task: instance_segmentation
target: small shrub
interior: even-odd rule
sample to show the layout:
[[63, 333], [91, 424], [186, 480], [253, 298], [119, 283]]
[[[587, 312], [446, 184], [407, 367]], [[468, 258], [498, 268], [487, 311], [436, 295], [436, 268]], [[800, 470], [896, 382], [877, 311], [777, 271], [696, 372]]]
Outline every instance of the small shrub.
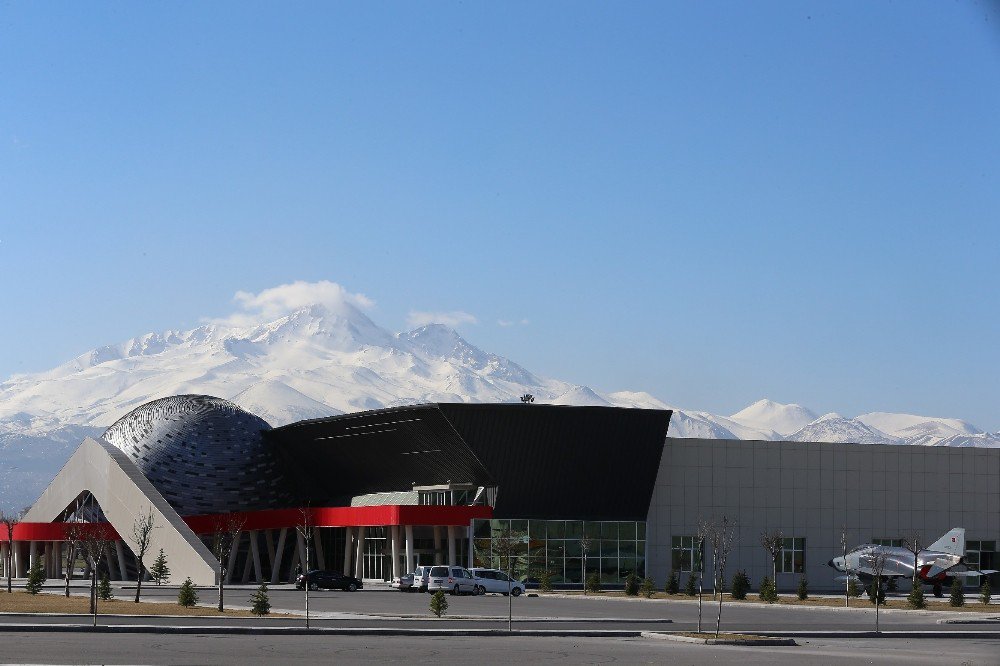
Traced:
[[680, 589], [678, 576], [676, 572], [672, 570], [670, 573], [665, 585], [665, 593], [672, 595], [678, 594]]
[[25, 586], [26, 590], [32, 595], [39, 594], [46, 579], [44, 567], [41, 558], [37, 558], [29, 570]]
[[980, 600], [984, 605], [988, 605], [991, 600], [991, 587], [990, 583], [989, 578], [985, 578], [983, 583], [980, 589]]
[[886, 592], [894, 593], [898, 591], [898, 583], [896, 577], [890, 577], [887, 582], [886, 587]]
[[965, 605], [965, 598], [963, 586], [963, 583], [960, 577], [955, 576], [952, 582], [950, 596], [950, 605], [953, 607], [960, 607]]
[[655, 591], [655, 584], [652, 578], [647, 577], [643, 579], [640, 588], [640, 593], [647, 599], [652, 597]]
[[539, 589], [544, 592], [553, 592], [552, 579], [552, 573], [547, 569], [545, 569], [540, 572], [539, 581]]
[[161, 548], [157, 557], [154, 561], [149, 571], [151, 579], [158, 585], [169, 581], [170, 570], [167, 564], [167, 559], [163, 549]]
[[750, 589], [751, 583], [749, 578], [745, 570], [739, 570], [733, 576], [731, 588], [731, 597], [738, 600], [745, 600]]
[[104, 573], [98, 583], [97, 590], [98, 598], [103, 601], [111, 601], [113, 598], [112, 590], [109, 578], [107, 573]]
[[847, 588], [848, 595], [855, 598], [860, 596], [862, 592], [861, 588], [858, 584], [856, 579], [850, 577]]
[[599, 592], [602, 590], [600, 576], [598, 572], [593, 572], [586, 577], [585, 588], [587, 592]]
[[691, 597], [696, 596], [697, 592], [697, 574], [693, 572], [689, 576], [684, 591], [686, 595]]
[[178, 605], [185, 607], [194, 607], [198, 602], [198, 595], [190, 578], [187, 578], [180, 586], [178, 594]]
[[800, 577], [800, 578], [797, 590], [797, 596], [799, 600], [804, 600], [808, 599], [808, 583], [806, 578], [804, 576]]
[[626, 577], [624, 584], [624, 591], [627, 596], [638, 596], [640, 582], [637, 576], [633, 573], [629, 573]]
[[443, 616], [447, 611], [449, 603], [443, 590], [439, 589], [432, 595], [429, 606], [432, 613], [439, 618]]
[[252, 606], [251, 611], [254, 615], [261, 616], [269, 614], [271, 609], [266, 584], [262, 584], [251, 597]]
[[924, 596], [923, 585], [918, 582], [911, 590], [907, 598], [909, 605], [915, 609], [922, 609], [927, 605]]
[[778, 602], [779, 598], [774, 582], [770, 578], [765, 576], [761, 582], [758, 596], [763, 601], [770, 603]]
[[885, 589], [874, 581], [867, 587], [867, 594], [871, 603], [876, 605], [876, 598], [878, 604], [881, 605], [885, 603], [886, 596]]

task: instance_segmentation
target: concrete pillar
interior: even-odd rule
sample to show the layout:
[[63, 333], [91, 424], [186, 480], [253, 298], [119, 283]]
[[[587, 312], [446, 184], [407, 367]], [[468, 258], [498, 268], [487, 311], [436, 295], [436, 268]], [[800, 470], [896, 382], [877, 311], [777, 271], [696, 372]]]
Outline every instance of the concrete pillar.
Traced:
[[268, 565], [271, 572], [270, 577], [273, 578], [273, 571], [275, 568], [275, 548], [273, 536], [273, 530], [267, 528], [264, 533], [266, 551], [268, 555]]
[[448, 526], [447, 529], [448, 551], [448, 565], [454, 565], [458, 564], [456, 561], [456, 547], [455, 528], [452, 526]]
[[390, 550], [391, 563], [389, 574], [391, 578], [402, 575], [410, 572], [406, 571], [401, 571], [399, 552], [399, 526], [393, 525], [389, 527]]
[[312, 527], [312, 533], [313, 537], [312, 542], [313, 548], [315, 552], [317, 567], [322, 570], [326, 570], [325, 558], [321, 538], [321, 532], [319, 527]]
[[301, 566], [303, 573], [310, 569], [306, 556], [307, 555], [305, 546], [305, 542], [302, 532], [296, 529], [297, 551], [300, 566]]
[[9, 545], [5, 542], [0, 543], [0, 572], [2, 572], [2, 577], [6, 578], [7, 574], [8, 562], [8, 557]]
[[272, 561], [271, 584], [277, 584], [280, 578], [281, 562], [283, 558], [284, 549], [287, 532], [287, 528], [280, 528], [279, 537], [276, 549], [272, 555]]
[[249, 532], [251, 549], [251, 555], [253, 562], [255, 580], [258, 584], [263, 582], [261, 560], [259, 551], [258, 536], [258, 532], [254, 530]]
[[415, 569], [414, 554], [414, 548], [413, 525], [407, 525], [404, 527], [405, 539], [405, 567], [408, 573]]
[[358, 534], [356, 542], [355, 561], [355, 577], [363, 580], [364, 574], [364, 554], [365, 550], [366, 526], [358, 526]]
[[[126, 563], [125, 549], [122, 540], [115, 540], [115, 547], [118, 563], [120, 573], [119, 580], [125, 580], [128, 571]], [[138, 570], [138, 560], [136, 558], [137, 577], [140, 573]]]
[[352, 575], [353, 531], [351, 527], [345, 527], [344, 571], [343, 571], [344, 575]]
[[251, 573], [251, 568], [253, 564], [253, 559], [252, 554], [250, 550], [248, 550], [247, 557], [246, 555], [244, 566], [240, 579], [241, 583], [245, 583], [249, 582], [249, 578]]
[[230, 582], [233, 577], [233, 569], [234, 569], [239, 549], [239, 543], [242, 537], [242, 533], [237, 534], [231, 547], [226, 567], [226, 583]]
[[121, 580], [121, 577], [117, 571], [117, 565], [113, 559], [110, 547], [105, 552], [105, 556], [108, 568], [108, 576], [110, 580]]
[[29, 551], [28, 566], [29, 568], [34, 567], [39, 555], [38, 552], [38, 542], [33, 540], [29, 542]]
[[434, 551], [434, 559], [433, 561], [435, 565], [442, 565], [444, 557], [442, 539], [442, 530], [441, 526], [433, 526]]

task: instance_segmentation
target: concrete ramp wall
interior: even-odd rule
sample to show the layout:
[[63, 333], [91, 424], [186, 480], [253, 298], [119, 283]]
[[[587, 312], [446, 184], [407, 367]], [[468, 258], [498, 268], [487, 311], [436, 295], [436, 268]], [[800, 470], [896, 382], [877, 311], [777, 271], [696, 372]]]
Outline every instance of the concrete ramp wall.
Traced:
[[212, 585], [216, 583], [216, 562], [211, 552], [125, 454], [105, 441], [87, 438], [81, 445], [23, 518], [24, 522], [51, 522], [59, 519], [63, 511], [84, 491], [90, 491], [96, 499], [108, 520], [128, 546], [135, 552], [135, 541], [132, 534], [136, 519], [151, 510], [154, 517], [154, 528], [144, 564], [149, 567], [161, 548], [165, 551], [171, 572], [170, 581], [176, 583], [188, 577], [197, 585]]

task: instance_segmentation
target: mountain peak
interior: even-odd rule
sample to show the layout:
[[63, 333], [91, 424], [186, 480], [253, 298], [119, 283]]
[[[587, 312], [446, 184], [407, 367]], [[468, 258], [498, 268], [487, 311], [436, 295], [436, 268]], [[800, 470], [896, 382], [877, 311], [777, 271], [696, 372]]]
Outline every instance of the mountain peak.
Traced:
[[797, 431], [817, 418], [816, 414], [810, 410], [797, 404], [782, 404], [765, 398], [757, 401], [729, 417], [733, 421], [746, 426], [762, 430], [770, 430], [783, 435], [789, 435]]

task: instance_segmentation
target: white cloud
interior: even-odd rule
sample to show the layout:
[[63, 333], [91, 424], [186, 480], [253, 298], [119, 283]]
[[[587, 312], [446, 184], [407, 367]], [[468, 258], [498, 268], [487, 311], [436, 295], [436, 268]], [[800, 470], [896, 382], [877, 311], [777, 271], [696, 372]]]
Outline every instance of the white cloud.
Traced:
[[528, 319], [525, 318], [518, 321], [499, 319], [497, 320], [497, 324], [502, 327], [511, 327], [517, 325], [527, 325], [530, 323]]
[[343, 286], [326, 280], [317, 282], [298, 281], [262, 290], [258, 293], [239, 291], [233, 297], [240, 310], [222, 319], [209, 320], [213, 323], [234, 326], [246, 326], [265, 321], [270, 321], [308, 306], [321, 305], [336, 313], [347, 314], [353, 309], [370, 309], [376, 304], [373, 300], [362, 294], [349, 292]]
[[407, 318], [407, 322], [410, 327], [418, 327], [434, 323], [442, 324], [452, 328], [455, 328], [464, 324], [477, 324], [478, 320], [475, 316], [464, 311], [434, 312], [410, 311]]

